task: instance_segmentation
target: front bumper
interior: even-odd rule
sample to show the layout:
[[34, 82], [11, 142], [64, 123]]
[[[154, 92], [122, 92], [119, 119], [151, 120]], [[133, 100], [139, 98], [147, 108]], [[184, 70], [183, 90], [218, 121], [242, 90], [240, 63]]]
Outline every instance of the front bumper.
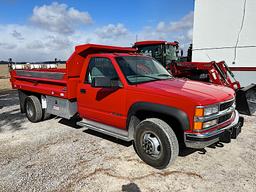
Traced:
[[235, 113], [235, 118], [233, 122], [229, 125], [225, 127], [212, 131], [211, 131], [204, 133], [185, 133], [184, 135], [184, 139], [186, 147], [192, 148], [201, 149], [220, 141], [220, 142], [224, 142], [227, 143], [231, 141], [231, 139], [236, 139], [237, 135], [241, 132], [241, 129], [243, 125], [243, 117], [239, 117], [239, 114], [236, 110]]

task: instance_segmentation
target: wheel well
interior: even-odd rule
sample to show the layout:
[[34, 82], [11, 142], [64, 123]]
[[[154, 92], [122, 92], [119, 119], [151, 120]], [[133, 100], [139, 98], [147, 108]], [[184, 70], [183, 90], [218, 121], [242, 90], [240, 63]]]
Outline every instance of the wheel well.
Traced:
[[183, 144], [184, 142], [184, 134], [181, 123], [174, 117], [173, 116], [162, 113], [152, 111], [142, 110], [141, 111], [137, 111], [134, 116], [138, 119], [138, 121], [134, 121], [133, 125], [135, 128], [138, 124], [140, 122], [148, 118], [158, 118], [164, 121], [170, 126], [171, 126], [176, 135], [179, 142], [179, 143]]

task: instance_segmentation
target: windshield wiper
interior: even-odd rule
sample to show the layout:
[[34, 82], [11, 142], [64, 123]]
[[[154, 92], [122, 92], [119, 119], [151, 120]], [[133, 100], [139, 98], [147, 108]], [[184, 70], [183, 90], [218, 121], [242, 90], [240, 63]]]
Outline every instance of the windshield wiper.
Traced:
[[169, 77], [171, 78], [172, 76], [168, 74], [158, 74], [158, 76]]
[[133, 75], [129, 77], [146, 77], [157, 80], [162, 80], [159, 78], [148, 75]]

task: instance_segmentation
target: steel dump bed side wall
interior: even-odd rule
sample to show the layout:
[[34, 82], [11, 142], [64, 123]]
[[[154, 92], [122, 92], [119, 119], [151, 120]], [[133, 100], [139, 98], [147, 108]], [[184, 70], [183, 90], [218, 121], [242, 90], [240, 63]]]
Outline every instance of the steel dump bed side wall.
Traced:
[[66, 63], [66, 69], [35, 69], [31, 70], [27, 69], [23, 70], [13, 70], [10, 72], [11, 76], [11, 81], [13, 89], [19, 89], [32, 92], [59, 97], [67, 99], [76, 99], [77, 95], [77, 87], [82, 69], [86, 56], [82, 55], [82, 57], [76, 49]]
[[71, 78], [67, 77], [66, 69], [42, 69], [38, 70], [12, 70], [11, 73], [11, 79], [12, 87], [14, 88], [37, 93], [46, 95], [50, 95], [54, 96], [68, 99], [72, 99], [76, 98], [76, 87], [78, 83], [79, 79], [78, 77], [76, 78], [71, 77]]

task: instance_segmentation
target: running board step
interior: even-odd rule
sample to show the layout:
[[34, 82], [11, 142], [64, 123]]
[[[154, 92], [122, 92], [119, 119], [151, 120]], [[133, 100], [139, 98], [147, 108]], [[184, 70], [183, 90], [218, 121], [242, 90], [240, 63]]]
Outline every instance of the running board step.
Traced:
[[77, 125], [88, 128], [89, 129], [105, 134], [122, 140], [127, 141], [132, 141], [131, 137], [130, 139], [129, 136], [128, 131], [118, 128], [110, 126], [97, 122], [85, 119], [84, 119], [81, 121], [77, 122]]

